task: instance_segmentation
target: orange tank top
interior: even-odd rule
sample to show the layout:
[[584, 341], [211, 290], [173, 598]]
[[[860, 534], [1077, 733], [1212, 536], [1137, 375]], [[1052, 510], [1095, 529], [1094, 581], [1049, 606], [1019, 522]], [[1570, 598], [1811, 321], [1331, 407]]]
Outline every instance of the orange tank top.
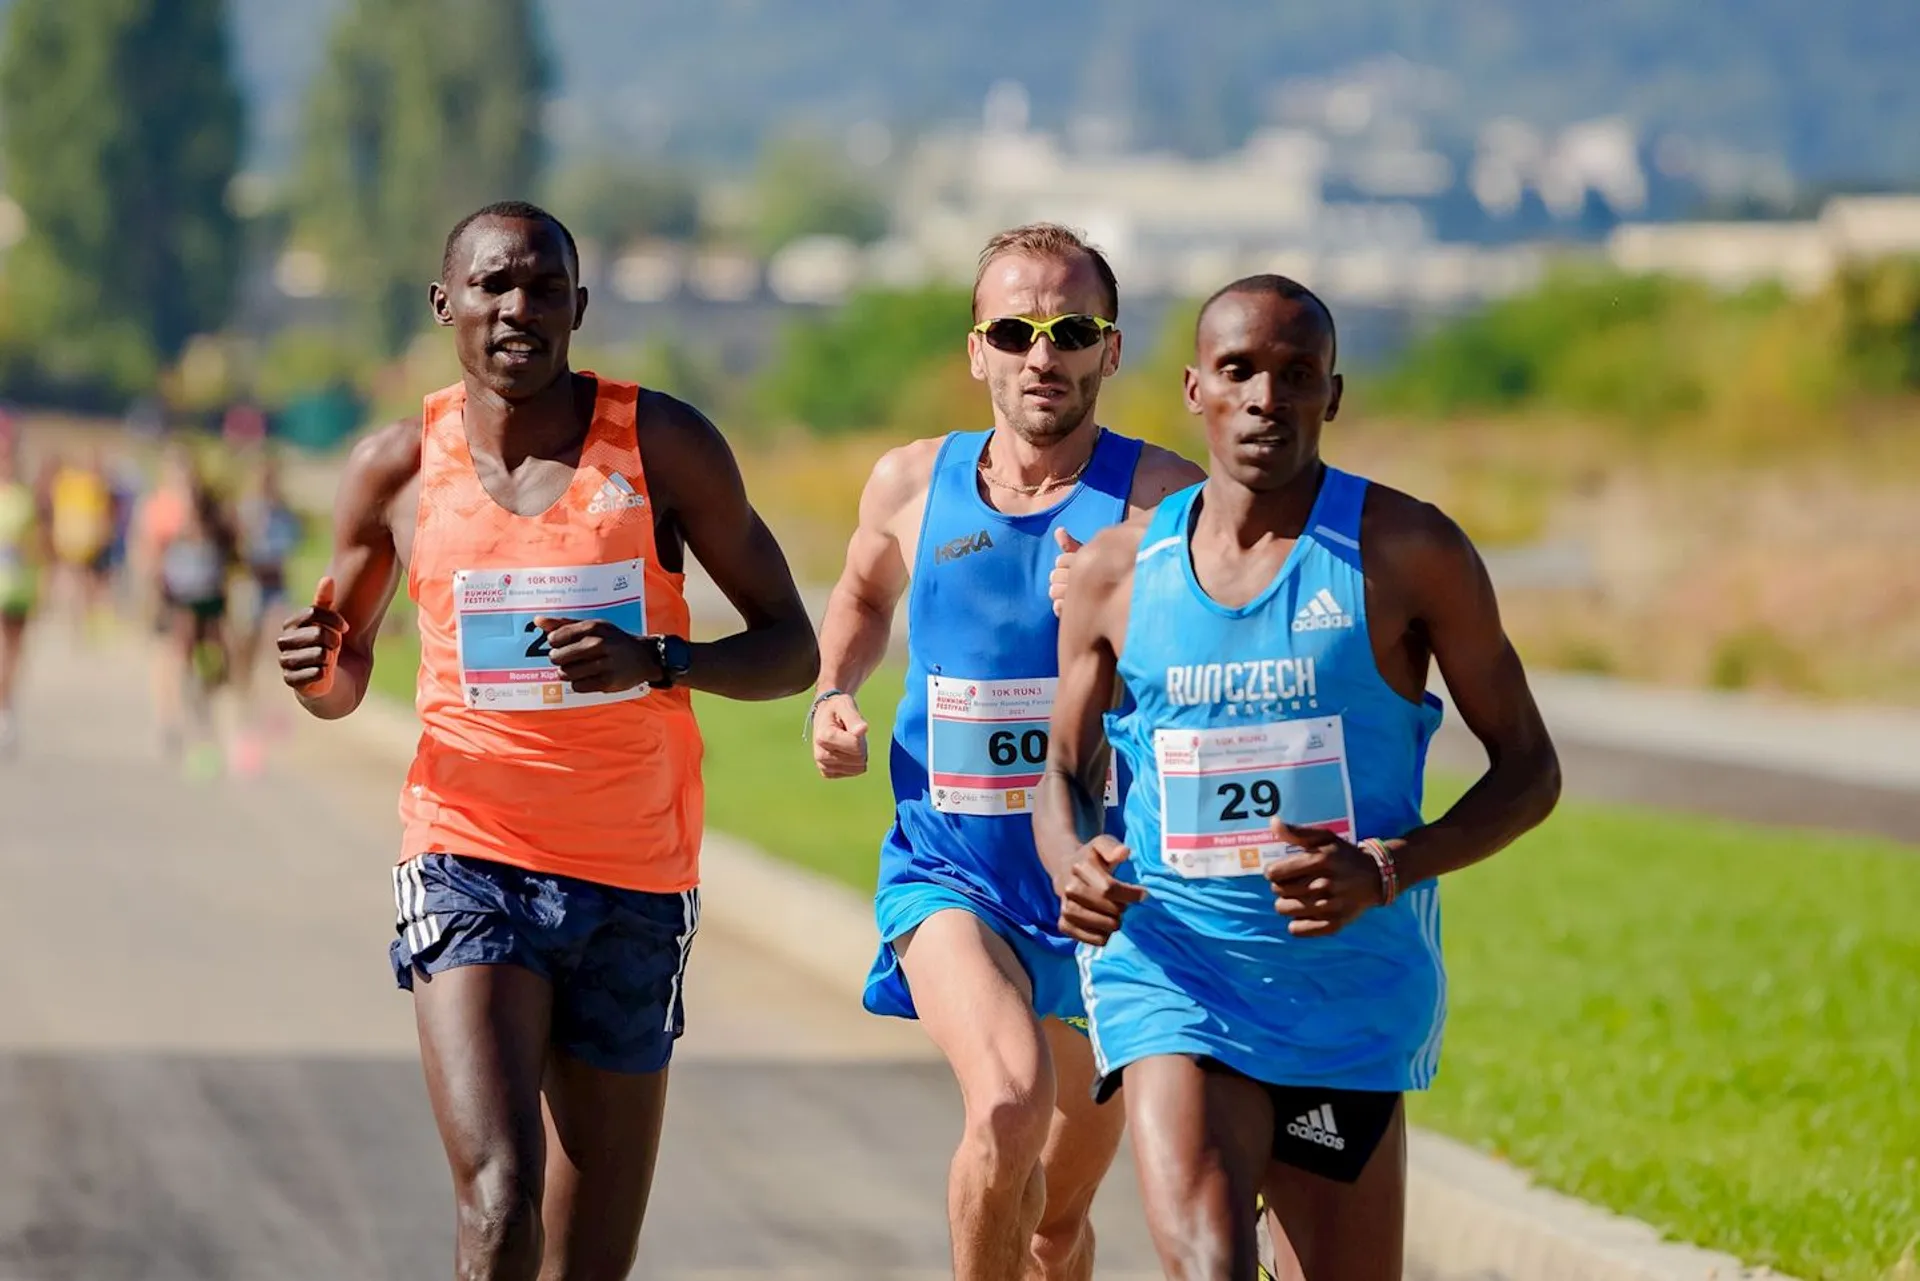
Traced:
[[534, 615], [581, 617], [600, 612], [628, 630], [687, 635], [689, 618], [681, 576], [658, 565], [653, 510], [636, 438], [637, 385], [597, 379], [595, 413], [572, 484], [547, 512], [527, 518], [498, 505], [477, 478], [464, 427], [465, 388], [458, 383], [425, 399], [418, 512], [408, 587], [419, 608], [421, 656], [416, 705], [424, 728], [402, 797], [403, 859], [427, 852], [457, 853], [628, 889], [673, 893], [696, 886], [703, 820], [702, 743], [686, 688], [581, 697], [551, 681]]

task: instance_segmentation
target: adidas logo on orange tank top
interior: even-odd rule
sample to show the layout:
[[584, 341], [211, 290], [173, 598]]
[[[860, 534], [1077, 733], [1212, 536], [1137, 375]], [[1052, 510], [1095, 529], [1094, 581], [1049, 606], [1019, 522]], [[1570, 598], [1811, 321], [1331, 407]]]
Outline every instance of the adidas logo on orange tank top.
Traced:
[[587, 508], [589, 514], [597, 515], [645, 507], [647, 497], [635, 491], [631, 482], [624, 476], [615, 472], [602, 484]]
[[[688, 691], [681, 687], [575, 697], [549, 673], [536, 615], [584, 612], [631, 631], [686, 636], [690, 630], [682, 574], [660, 566], [654, 522], [637, 513], [652, 506], [638, 438], [638, 386], [601, 378], [592, 423], [568, 491], [545, 512], [524, 517], [497, 504], [478, 479], [464, 429], [465, 390], [459, 383], [426, 398], [423, 417], [419, 515], [408, 573], [423, 647], [416, 701], [423, 731], [402, 799], [403, 859], [430, 852], [456, 853], [627, 889], [670, 894], [696, 886], [703, 815], [700, 738]], [[526, 605], [528, 592], [555, 594], [555, 604]]]

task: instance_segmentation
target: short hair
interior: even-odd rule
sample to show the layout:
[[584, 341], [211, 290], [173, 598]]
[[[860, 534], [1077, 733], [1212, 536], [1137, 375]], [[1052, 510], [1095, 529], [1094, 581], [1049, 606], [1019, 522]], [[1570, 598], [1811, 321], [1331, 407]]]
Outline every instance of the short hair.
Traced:
[[1008, 255], [1020, 255], [1065, 262], [1080, 256], [1090, 261], [1100, 282], [1109, 314], [1105, 318], [1117, 322], [1119, 307], [1117, 279], [1104, 253], [1071, 228], [1056, 223], [1038, 222], [1015, 227], [998, 233], [989, 240], [979, 256], [973, 290], [973, 317], [978, 320], [978, 291], [988, 269], [995, 260]]
[[447, 237], [444, 245], [441, 278], [443, 285], [452, 272], [454, 254], [463, 235], [475, 222], [491, 218], [549, 223], [559, 232], [566, 246], [576, 277], [580, 266], [577, 244], [571, 232], [561, 220], [542, 207], [523, 200], [509, 200], [495, 202], [472, 212], [457, 222]]
[[1288, 277], [1272, 273], [1261, 273], [1238, 279], [1220, 288], [1207, 298], [1198, 312], [1195, 323], [1196, 343], [1200, 325], [1210, 310], [1223, 298], [1234, 295], [1263, 294], [1306, 303], [1319, 312], [1328, 329], [1331, 346], [1329, 370], [1337, 366], [1338, 346], [1337, 327], [1331, 310], [1321, 298], [1306, 286]]

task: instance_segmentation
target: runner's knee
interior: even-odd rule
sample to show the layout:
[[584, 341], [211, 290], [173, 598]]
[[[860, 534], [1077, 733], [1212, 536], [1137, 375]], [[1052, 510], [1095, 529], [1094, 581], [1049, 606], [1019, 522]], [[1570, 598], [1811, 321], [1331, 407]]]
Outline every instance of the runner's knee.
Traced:
[[638, 1253], [636, 1240], [623, 1244], [608, 1243], [594, 1250], [579, 1252], [563, 1261], [557, 1272], [543, 1274], [542, 1281], [625, 1281], [631, 1274]]
[[485, 1161], [459, 1188], [460, 1234], [468, 1251], [482, 1259], [519, 1256], [538, 1240], [540, 1229], [540, 1185], [530, 1171], [538, 1168], [512, 1158]]
[[[1153, 1163], [1142, 1183], [1142, 1201], [1148, 1226], [1168, 1277], [1197, 1281], [1252, 1276], [1254, 1258], [1236, 1259], [1235, 1244], [1238, 1228], [1225, 1172], [1190, 1154], [1163, 1152], [1147, 1157]], [[1245, 1214], [1250, 1226], [1253, 1215], [1251, 1192]], [[1253, 1234], [1250, 1227], [1246, 1234], [1251, 1245]]]
[[990, 1088], [968, 1099], [966, 1126], [966, 1143], [984, 1156], [988, 1165], [998, 1174], [1023, 1176], [1039, 1159], [1044, 1148], [1052, 1113], [1052, 1102], [1048, 1092], [1037, 1083], [1019, 1081], [1004, 1075]]
[[1244, 1259], [1235, 1257], [1233, 1225], [1228, 1217], [1197, 1204], [1147, 1205], [1148, 1223], [1168, 1281], [1235, 1281], [1253, 1275], [1256, 1261], [1251, 1255]]
[[1065, 1274], [1074, 1260], [1092, 1252], [1094, 1231], [1088, 1214], [1088, 1206], [1080, 1205], [1065, 1213], [1056, 1213], [1050, 1200], [1047, 1215], [1036, 1230], [1030, 1248], [1033, 1258], [1048, 1275]]

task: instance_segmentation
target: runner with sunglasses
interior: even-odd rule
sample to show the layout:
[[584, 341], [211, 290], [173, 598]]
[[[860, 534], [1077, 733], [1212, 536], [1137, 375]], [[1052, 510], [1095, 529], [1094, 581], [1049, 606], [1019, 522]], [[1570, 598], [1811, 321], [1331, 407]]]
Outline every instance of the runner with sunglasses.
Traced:
[[1043, 223], [998, 234], [980, 256], [968, 353], [973, 377], [987, 384], [994, 426], [912, 442], [881, 457], [866, 485], [844, 570], [823, 618], [821, 684], [809, 717], [818, 769], [831, 780], [867, 769], [867, 726], [854, 697], [885, 657], [896, 606], [907, 596], [908, 670], [890, 755], [897, 819], [882, 844], [876, 913], [882, 945], [868, 982], [865, 1006], [876, 1014], [919, 1019], [954, 1069], [964, 1102], [964, 1133], [951, 1167], [948, 1206], [957, 1279], [1089, 1278], [1094, 1248], [1087, 1213], [1120, 1139], [1121, 1110], [1092, 1105], [1093, 1071], [1071, 942], [1057, 932], [1058, 902], [1034, 848], [1029, 814], [1043, 759], [1056, 660], [1058, 604], [1079, 543], [1200, 477], [1199, 469], [1177, 455], [1104, 430], [1095, 419], [1100, 384], [1118, 368], [1117, 285], [1104, 257], [1067, 229]]

